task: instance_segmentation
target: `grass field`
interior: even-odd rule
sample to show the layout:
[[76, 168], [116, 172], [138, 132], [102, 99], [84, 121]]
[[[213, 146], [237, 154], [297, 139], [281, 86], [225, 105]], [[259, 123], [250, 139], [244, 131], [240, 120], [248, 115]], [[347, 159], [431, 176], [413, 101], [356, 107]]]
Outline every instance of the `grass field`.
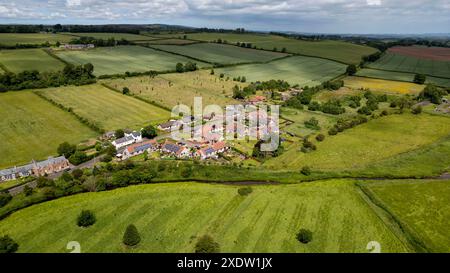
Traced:
[[370, 68], [372, 68], [392, 71], [405, 72], [419, 74], [423, 74], [431, 76], [447, 78], [450, 79], [450, 61], [442, 61], [432, 60], [403, 55], [388, 52], [382, 56], [379, 60], [373, 63], [366, 65]]
[[446, 117], [427, 115], [429, 114], [414, 115], [405, 113], [401, 115], [392, 115], [374, 120], [367, 123], [345, 131], [335, 136], [329, 136], [322, 142], [317, 144], [317, 151], [305, 154], [299, 151], [300, 146], [296, 149], [290, 149], [278, 157], [270, 160], [264, 164], [266, 167], [278, 169], [299, 169], [303, 166], [309, 166], [313, 169], [320, 170], [329, 171], [352, 170], [364, 168], [374, 163], [423, 147], [449, 135], [450, 133], [450, 119]]
[[167, 45], [154, 45], [153, 47], [163, 50], [180, 54], [205, 61], [212, 63], [223, 64], [231, 64], [255, 62], [265, 62], [286, 56], [288, 54], [251, 49], [229, 45], [210, 43], [199, 43], [185, 46]]
[[105, 130], [124, 129], [124, 128], [139, 129], [143, 126], [152, 123], [166, 121], [170, 116], [169, 112], [160, 108], [125, 95], [120, 94], [100, 85], [88, 85], [90, 86], [52, 88], [38, 91], [46, 97], [69, 108], [73, 108], [73, 112], [93, 122]]
[[64, 69], [64, 63], [52, 57], [45, 52], [41, 49], [17, 49], [15, 50], [4, 50], [0, 51], [0, 64], [4, 65], [8, 71], [15, 73], [21, 72], [25, 70], [37, 70], [41, 72], [56, 71]]
[[417, 84], [405, 82], [393, 81], [360, 77], [349, 76], [344, 79], [345, 86], [355, 89], [369, 89], [372, 91], [386, 93], [409, 94], [418, 94], [423, 90], [425, 86]]
[[301, 86], [313, 86], [318, 85], [325, 81], [332, 79], [344, 73], [345, 73], [346, 66], [339, 63], [318, 58], [305, 57], [301, 56], [295, 56], [284, 59], [275, 61], [265, 64], [250, 64], [216, 69], [216, 73], [223, 73], [227, 76], [234, 77], [245, 76], [248, 82], [265, 81], [265, 80], [276, 79], [287, 81], [293, 85], [298, 84]]
[[115, 38], [113, 39], [119, 40], [124, 39], [130, 41], [146, 41], [156, 39], [148, 36], [134, 34], [126, 33], [69, 33], [69, 34], [80, 37], [93, 37], [97, 39], [102, 39], [106, 40], [110, 38]]
[[364, 183], [364, 185], [395, 217], [401, 221], [404, 226], [430, 250], [434, 252], [450, 252], [450, 218], [450, 180], [444, 180], [440, 181], [434, 180], [408, 180], [406, 181], [388, 181]]
[[[95, 69], [94, 72], [97, 75], [101, 75], [122, 74], [128, 71], [131, 72], [143, 72], [152, 70], [159, 71], [175, 70], [175, 67], [178, 62], [185, 63], [192, 60], [187, 58], [139, 46], [120, 46], [116, 47], [110, 48], [105, 47], [86, 51], [59, 51], [55, 53], [65, 61], [77, 64], [93, 63]], [[199, 67], [207, 66], [205, 64], [200, 62], [196, 62]]]
[[[282, 117], [294, 122], [281, 130], [300, 136], [304, 137], [314, 133], [317, 133], [325, 131], [325, 132], [335, 124], [337, 117], [332, 115], [325, 114], [320, 112], [314, 112], [305, 110], [301, 110], [289, 108], [282, 108], [281, 113]], [[304, 122], [312, 118], [318, 119], [321, 130], [315, 130], [305, 127]]]
[[181, 39], [172, 38], [166, 39], [161, 39], [155, 38], [154, 40], [146, 41], [140, 41], [136, 42], [139, 44], [158, 45], [184, 45], [196, 43], [198, 42], [196, 41]]
[[0, 137], [2, 140], [2, 145], [0, 145], [0, 168], [9, 167], [20, 164], [29, 163], [32, 159], [39, 160], [45, 159], [49, 156], [56, 154], [56, 150], [59, 144], [65, 141], [76, 144], [83, 140], [93, 137], [97, 135], [87, 127], [80, 123], [68, 113], [60, 110], [44, 100], [32, 93], [27, 91], [14, 92], [0, 93], [0, 115], [2, 118], [0, 125]]
[[204, 106], [211, 104], [216, 104], [223, 106], [230, 104], [235, 104], [236, 102], [232, 97], [232, 88], [236, 83], [230, 80], [221, 79], [216, 75], [210, 75], [210, 70], [203, 70], [194, 72], [178, 74], [180, 73], [167, 74], [159, 75], [155, 78], [145, 77], [138, 77], [122, 79], [106, 80], [104, 81], [107, 85], [121, 91], [124, 87], [128, 87], [133, 94], [147, 100], [152, 101], [171, 109], [175, 106], [181, 103], [189, 106], [193, 106], [194, 97], [202, 97]]
[[[358, 45], [340, 41], [321, 41], [315, 42], [292, 39], [274, 35], [243, 34], [225, 33], [196, 33], [194, 34], [187, 34], [188, 39], [207, 41], [213, 41], [219, 39], [225, 40], [229, 43], [243, 42], [248, 43], [267, 50], [272, 50], [276, 47], [280, 52], [282, 48], [286, 48], [287, 52], [330, 59], [345, 63], [358, 64], [363, 56], [369, 55], [375, 53], [376, 49], [370, 47]], [[172, 37], [177, 37], [181, 35], [175, 33]], [[171, 35], [165, 35], [166, 37]]]
[[48, 42], [51, 44], [55, 44], [58, 41], [62, 43], [64, 42], [68, 42], [74, 38], [74, 37], [70, 35], [58, 34], [54, 34], [48, 33], [50, 34], [34, 33], [30, 34], [8, 33], [0, 33], [0, 45], [13, 46], [17, 44], [42, 44]]
[[[192, 252], [197, 238], [205, 234], [211, 234], [220, 245], [221, 252], [368, 252], [365, 247], [369, 241], [377, 241], [381, 243], [383, 252], [405, 252], [409, 250], [379, 219], [358, 193], [352, 181], [337, 180], [296, 185], [262, 186], [253, 186], [253, 193], [246, 197], [238, 196], [236, 186], [187, 183], [175, 183], [135, 186], [107, 192], [81, 194], [33, 206], [17, 212], [0, 222], [0, 234], [10, 234], [20, 245], [19, 252], [68, 252], [65, 245], [70, 241], [78, 241], [81, 245], [81, 252]], [[124, 230], [130, 222], [136, 225], [142, 237], [140, 245], [132, 249], [123, 247], [121, 242]], [[90, 209], [96, 214], [97, 222], [91, 227], [84, 229], [76, 226], [76, 218], [82, 209]], [[294, 238], [300, 228], [307, 228], [313, 231], [313, 241], [306, 245], [301, 244]]]
[[[358, 76], [374, 78], [390, 80], [399, 81], [413, 82], [415, 74], [410, 73], [398, 72], [386, 71], [375, 69], [371, 69], [365, 68], [358, 71], [356, 75]], [[450, 79], [426, 76], [426, 83], [431, 83], [436, 85], [450, 87]]]

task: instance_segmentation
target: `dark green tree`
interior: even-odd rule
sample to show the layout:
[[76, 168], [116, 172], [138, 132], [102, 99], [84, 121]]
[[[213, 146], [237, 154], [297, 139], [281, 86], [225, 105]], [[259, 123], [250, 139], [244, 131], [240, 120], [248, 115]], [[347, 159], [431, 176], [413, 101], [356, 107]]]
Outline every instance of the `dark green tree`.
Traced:
[[57, 151], [59, 155], [63, 155], [67, 158], [68, 158], [75, 153], [76, 149], [76, 145], [72, 145], [67, 142], [63, 142], [58, 146]]
[[141, 238], [137, 229], [134, 224], [130, 224], [126, 229], [126, 230], [123, 236], [123, 243], [127, 246], [134, 246], [138, 245], [141, 240]]
[[77, 225], [80, 227], [87, 227], [91, 226], [96, 222], [96, 218], [93, 212], [89, 210], [83, 210], [80, 214], [77, 219]]
[[357, 68], [356, 65], [352, 64], [348, 66], [346, 70], [346, 73], [349, 75], [353, 75], [357, 72]]
[[155, 138], [157, 135], [157, 131], [155, 127], [151, 125], [147, 125], [149, 126], [144, 127], [141, 132], [142, 133], [142, 137], [145, 137], [151, 139]]
[[11, 253], [13, 253], [17, 251], [19, 247], [19, 246], [12, 238], [7, 235], [0, 237], [0, 254]]
[[200, 237], [197, 242], [195, 246], [195, 253], [218, 253], [220, 252], [220, 248], [218, 243], [216, 243], [212, 237], [208, 235], [203, 235], [205, 236]]
[[426, 80], [426, 76], [422, 74], [416, 74], [414, 78], [414, 83], [420, 84], [424, 84]]
[[304, 244], [306, 244], [312, 241], [313, 237], [313, 235], [311, 231], [307, 229], [300, 229], [300, 231], [298, 232], [296, 237], [298, 241]]

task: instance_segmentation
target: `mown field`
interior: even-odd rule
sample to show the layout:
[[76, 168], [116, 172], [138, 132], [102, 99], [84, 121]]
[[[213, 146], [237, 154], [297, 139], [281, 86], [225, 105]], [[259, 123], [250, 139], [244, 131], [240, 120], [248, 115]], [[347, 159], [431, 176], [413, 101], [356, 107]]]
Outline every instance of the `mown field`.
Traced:
[[[382, 79], [398, 81], [413, 82], [415, 74], [410, 73], [398, 72], [380, 70], [376, 69], [371, 69], [365, 68], [356, 72], [356, 76], [375, 78]], [[437, 85], [446, 87], [450, 87], [450, 79], [441, 78], [437, 77], [433, 77], [427, 76], [426, 79], [426, 83], [429, 83]]]
[[368, 189], [381, 204], [402, 223], [402, 225], [430, 251], [435, 252], [450, 252], [450, 180], [407, 180], [405, 181], [382, 181], [363, 183], [364, 187]]
[[146, 41], [156, 39], [148, 36], [134, 34], [126, 33], [68, 33], [74, 36], [83, 37], [92, 37], [98, 39], [102, 39], [106, 40], [110, 38], [114, 38], [115, 40], [119, 40], [124, 39], [130, 41]]
[[0, 50], [0, 63], [9, 71], [14, 73], [18, 73], [27, 70], [36, 70], [41, 72], [56, 71], [64, 69], [64, 63], [54, 58], [49, 55], [42, 49], [17, 49], [15, 50]]
[[51, 44], [55, 44], [58, 41], [62, 43], [64, 42], [68, 42], [74, 38], [74, 37], [70, 35], [60, 34], [54, 34], [50, 33], [46, 34], [40, 33], [25, 34], [21, 33], [0, 33], [0, 45], [13, 46], [17, 44], [42, 44], [48, 42]]
[[87, 127], [80, 123], [70, 114], [60, 110], [31, 92], [25, 91], [15, 92], [0, 93], [0, 115], [3, 119], [0, 123], [0, 137], [2, 140], [2, 145], [0, 145], [0, 168], [10, 167], [21, 164], [29, 163], [32, 159], [39, 160], [45, 159], [49, 156], [56, 154], [56, 150], [59, 144], [65, 141], [72, 143], [78, 143], [83, 140], [96, 136], [96, 133], [92, 131]]
[[[205, 234], [211, 234], [220, 245], [221, 252], [368, 252], [366, 246], [369, 241], [377, 241], [381, 243], [383, 252], [405, 252], [411, 249], [397, 238], [377, 216], [361, 197], [352, 181], [335, 180], [297, 185], [253, 186], [254, 191], [247, 197], [238, 196], [236, 186], [187, 183], [175, 183], [134, 186], [107, 192], [81, 194], [43, 203], [18, 211], [0, 222], [0, 233], [10, 234], [20, 245], [19, 252], [68, 252], [65, 247], [70, 240], [80, 242], [82, 252], [193, 252], [197, 238]], [[124, 248], [121, 242], [126, 225], [134, 223], [141, 234], [142, 240], [139, 246], [131, 249]], [[83, 208], [91, 210], [96, 214], [97, 222], [89, 228], [80, 228], [76, 226], [76, 218]], [[294, 238], [300, 228], [309, 228], [313, 233], [313, 241], [306, 245], [301, 244]]]
[[122, 79], [107, 80], [103, 81], [107, 85], [118, 90], [123, 90], [124, 87], [129, 88], [132, 94], [157, 103], [170, 109], [181, 103], [192, 107], [194, 101], [194, 97], [202, 97], [204, 106], [212, 104], [223, 106], [238, 103], [232, 97], [232, 89], [237, 83], [230, 80], [220, 79], [217, 75], [210, 75], [210, 70], [203, 70], [194, 72], [178, 74], [180, 73], [167, 74], [159, 75], [154, 78], [146, 77], [137, 77]]
[[[196, 33], [192, 34], [187, 34], [187, 39], [206, 41], [213, 41], [219, 39], [225, 40], [229, 43], [245, 42], [267, 50], [273, 50], [275, 47], [279, 51], [286, 47], [287, 52], [330, 59], [349, 64], [358, 64], [361, 60], [363, 56], [369, 55], [375, 53], [377, 50], [373, 48], [340, 41], [321, 41], [315, 42], [292, 39], [274, 35], [243, 34], [225, 33]], [[181, 36], [178, 34], [173, 34], [173, 37]], [[171, 35], [165, 35], [166, 37]]]
[[385, 93], [404, 94], [413, 94], [417, 95], [419, 93], [423, 90], [425, 86], [417, 84], [405, 82], [395, 81], [376, 79], [361, 77], [350, 76], [343, 79], [346, 86], [355, 89], [369, 89], [372, 91]]
[[275, 169], [299, 169], [304, 166], [309, 166], [314, 169], [318, 170], [339, 172], [337, 171], [362, 169], [380, 161], [421, 148], [450, 135], [450, 120], [448, 117], [436, 116], [426, 114], [416, 115], [406, 113], [401, 115], [392, 115], [376, 119], [367, 123], [345, 131], [335, 136], [327, 136], [324, 142], [316, 143], [318, 150], [310, 153], [304, 153], [300, 152], [300, 145], [295, 149], [290, 149], [278, 157], [267, 161], [264, 166]]
[[378, 61], [366, 65], [370, 68], [386, 70], [393, 71], [413, 73], [418, 74], [423, 74], [436, 77], [441, 77], [450, 79], [450, 61], [440, 61], [414, 57], [393, 53], [388, 52], [381, 57]]
[[126, 128], [135, 129], [139, 129], [148, 124], [166, 121], [170, 116], [169, 112], [153, 105], [149, 104], [128, 96], [120, 94], [100, 85], [77, 86], [46, 89], [38, 92], [46, 97], [68, 108], [72, 108], [74, 113], [85, 118], [106, 130], [122, 129]]
[[239, 47], [229, 45], [210, 43], [199, 43], [195, 44], [182, 46], [170, 45], [155, 45], [152, 47], [159, 49], [183, 55], [212, 63], [223, 64], [231, 64], [257, 62], [266, 62], [275, 59], [287, 56], [287, 54], [281, 53], [258, 50]]
[[325, 81], [330, 80], [344, 73], [345, 73], [346, 66], [339, 63], [318, 58], [305, 57], [301, 56], [295, 56], [280, 60], [276, 60], [265, 64], [251, 64], [228, 67], [216, 69], [216, 73], [222, 73], [232, 78], [245, 76], [247, 81], [250, 82], [263, 81], [273, 79], [285, 80], [293, 85], [298, 84], [301, 86], [313, 86], [318, 85]]
[[[175, 67], [178, 62], [185, 63], [193, 60], [180, 56], [139, 46], [119, 46], [111, 48], [107, 47], [84, 51], [61, 51], [55, 52], [58, 56], [68, 62], [76, 64], [81, 64], [92, 63], [95, 69], [94, 72], [95, 75], [101, 75], [122, 74], [126, 72], [143, 72], [152, 70], [159, 71], [174, 71]], [[206, 66], [206, 64], [196, 61], [197, 65], [201, 67]]]

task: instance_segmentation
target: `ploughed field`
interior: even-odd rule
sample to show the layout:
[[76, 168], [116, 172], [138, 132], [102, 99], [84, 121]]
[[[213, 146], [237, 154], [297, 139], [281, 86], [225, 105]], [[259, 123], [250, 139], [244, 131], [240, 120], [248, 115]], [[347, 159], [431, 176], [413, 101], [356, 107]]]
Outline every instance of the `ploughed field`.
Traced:
[[[395, 236], [361, 197], [353, 181], [339, 180], [326, 181], [292, 185], [254, 186], [251, 194], [245, 197], [238, 195], [237, 186], [188, 183], [171, 183], [133, 186], [106, 192], [81, 194], [39, 204], [19, 211], [0, 221], [0, 232], [11, 235], [20, 245], [19, 252], [68, 252], [66, 248], [67, 242], [74, 241], [81, 243], [81, 252], [193, 252], [197, 239], [204, 234], [210, 234], [220, 245], [221, 252], [368, 252], [366, 246], [371, 241], [381, 242], [383, 252], [405, 252], [410, 250], [409, 246]], [[126, 226], [133, 223], [139, 231], [142, 239], [136, 248], [125, 248], [122, 244], [122, 237]], [[90, 228], [81, 228], [76, 225], [76, 218], [83, 209], [93, 210], [98, 221]], [[313, 233], [313, 240], [307, 244], [301, 244], [296, 239], [297, 231], [302, 228], [310, 229]]]
[[28, 34], [22, 33], [0, 33], [0, 45], [13, 46], [17, 44], [42, 44], [48, 42], [51, 44], [54, 44], [59, 41], [60, 43], [72, 41], [71, 40], [76, 37], [70, 35], [64, 34], [54, 34], [50, 33], [46, 34], [40, 33], [26, 33]]
[[2, 69], [10, 72], [17, 73], [21, 72], [25, 70], [36, 70], [40, 72], [58, 71], [64, 69], [64, 63], [46, 53], [43, 49], [17, 49], [13, 50], [0, 50], [0, 64]]

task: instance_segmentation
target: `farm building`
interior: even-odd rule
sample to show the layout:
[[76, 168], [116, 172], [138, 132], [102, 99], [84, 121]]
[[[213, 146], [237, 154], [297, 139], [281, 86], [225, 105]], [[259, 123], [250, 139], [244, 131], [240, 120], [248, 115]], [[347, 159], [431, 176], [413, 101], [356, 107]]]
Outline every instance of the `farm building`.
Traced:
[[76, 50], [91, 49], [95, 48], [95, 45], [91, 44], [64, 44], [59, 47], [68, 50]]
[[42, 176], [59, 172], [70, 168], [70, 165], [67, 159], [63, 156], [55, 158], [50, 158], [46, 160], [37, 162], [33, 160], [33, 162], [29, 164], [23, 166], [11, 168], [3, 170], [0, 170], [0, 181], [4, 181], [13, 180], [20, 178], [27, 177], [32, 175], [37, 176]]

